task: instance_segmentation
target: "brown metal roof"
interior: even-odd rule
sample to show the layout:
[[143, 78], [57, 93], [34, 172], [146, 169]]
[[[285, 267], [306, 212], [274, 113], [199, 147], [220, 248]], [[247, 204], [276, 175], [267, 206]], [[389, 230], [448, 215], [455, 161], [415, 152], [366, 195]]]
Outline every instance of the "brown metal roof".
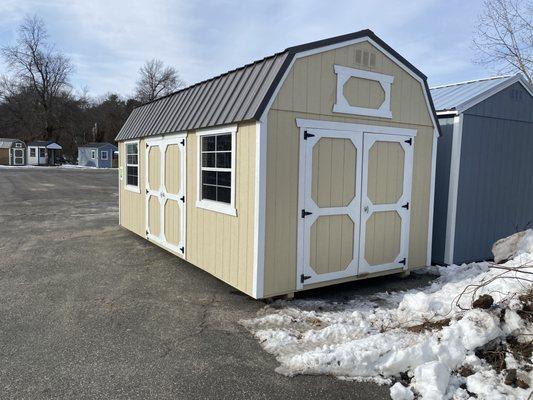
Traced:
[[409, 68], [424, 81], [430, 102], [433, 107], [425, 76], [405, 59], [386, 44], [370, 30], [362, 31], [288, 48], [284, 51], [175, 92], [134, 109], [119, 132], [115, 140], [119, 141], [176, 132], [222, 125], [249, 120], [258, 120], [261, 116], [276, 88], [296, 53], [363, 37], [371, 38]]

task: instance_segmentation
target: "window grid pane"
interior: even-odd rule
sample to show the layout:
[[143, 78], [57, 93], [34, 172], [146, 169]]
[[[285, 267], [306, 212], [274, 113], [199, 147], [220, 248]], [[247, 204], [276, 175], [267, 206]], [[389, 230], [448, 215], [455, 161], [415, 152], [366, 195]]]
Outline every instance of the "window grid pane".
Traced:
[[223, 134], [221, 135], [215, 135], [203, 136], [201, 139], [201, 198], [208, 200], [226, 203], [231, 203], [231, 175], [232, 153], [232, 134]]

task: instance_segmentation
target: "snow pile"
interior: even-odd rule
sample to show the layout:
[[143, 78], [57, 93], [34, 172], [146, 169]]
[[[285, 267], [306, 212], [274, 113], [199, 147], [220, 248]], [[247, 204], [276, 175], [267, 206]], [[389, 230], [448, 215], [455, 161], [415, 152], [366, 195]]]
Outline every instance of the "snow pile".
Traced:
[[494, 256], [494, 261], [497, 263], [516, 257], [518, 255], [526, 253], [533, 253], [533, 231], [529, 229], [498, 240], [491, 249]]
[[[533, 332], [533, 290], [532, 285], [533, 251], [518, 256], [505, 264], [496, 266], [488, 263], [474, 263], [460, 266], [432, 267], [428, 270], [439, 275], [432, 284], [421, 289], [354, 298], [345, 304], [305, 300], [279, 301], [264, 308], [256, 319], [241, 321], [260, 341], [265, 350], [275, 355], [280, 364], [276, 371], [289, 376], [300, 374], [326, 374], [354, 380], [370, 380], [380, 383], [395, 383], [391, 388], [391, 398], [398, 400], [418, 398], [429, 399], [468, 399], [473, 394], [486, 399], [526, 399], [530, 393], [533, 376], [531, 365], [531, 336]], [[533, 243], [533, 231], [522, 237]]]

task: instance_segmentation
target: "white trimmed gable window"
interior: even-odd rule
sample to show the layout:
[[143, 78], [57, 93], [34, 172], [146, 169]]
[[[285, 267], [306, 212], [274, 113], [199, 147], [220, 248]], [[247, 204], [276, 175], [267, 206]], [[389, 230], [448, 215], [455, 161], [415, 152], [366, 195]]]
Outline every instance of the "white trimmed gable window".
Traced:
[[235, 204], [235, 142], [236, 126], [206, 130], [197, 132], [198, 140], [198, 190], [197, 205], [198, 207], [232, 215], [236, 215]]
[[[334, 71], [337, 76], [336, 101], [333, 107], [333, 112], [338, 113], [360, 115], [387, 118], [392, 118], [391, 103], [391, 87], [395, 77], [393, 76], [338, 65], [334, 65]], [[346, 84], [351, 77], [378, 82], [384, 93], [384, 101], [376, 108], [372, 108], [360, 107], [352, 105], [346, 97], [344, 92]]]
[[139, 156], [138, 152], [139, 148], [139, 144], [136, 140], [135, 142], [130, 142], [125, 144], [126, 150], [126, 189], [133, 190], [131, 191], [139, 192]]

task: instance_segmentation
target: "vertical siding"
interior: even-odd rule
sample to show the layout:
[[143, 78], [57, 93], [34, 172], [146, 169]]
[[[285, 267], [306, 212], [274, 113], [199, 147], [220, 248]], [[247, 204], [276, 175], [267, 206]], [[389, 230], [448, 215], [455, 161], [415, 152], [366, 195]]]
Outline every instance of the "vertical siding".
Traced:
[[256, 131], [255, 122], [239, 124], [236, 136], [236, 204], [237, 216], [231, 216], [196, 207], [198, 163], [197, 158], [197, 136], [191, 132], [187, 138], [187, 199], [187, 234], [186, 257], [188, 261], [251, 296], [253, 285], [255, 185], [255, 165]]
[[533, 222], [533, 123], [522, 122], [505, 119], [483, 117], [464, 114], [463, 129], [457, 205], [456, 231], [453, 262], [458, 263], [492, 258], [491, 246], [498, 239], [523, 229]]
[[435, 187], [433, 230], [432, 257], [432, 262], [442, 264], [444, 263], [444, 257], [446, 234], [450, 172], [451, 154], [453, 135], [453, 118], [439, 119], [441, 128], [442, 136], [438, 138]]
[[[300, 118], [391, 126], [416, 129], [418, 134], [415, 140], [411, 217], [410, 234], [409, 261], [411, 266], [425, 265], [427, 253], [432, 146], [434, 135], [431, 119], [424, 97], [424, 88], [406, 72], [372, 46], [365, 42], [314, 55], [297, 60], [282, 86], [268, 114], [267, 155], [266, 220], [264, 292], [267, 296], [295, 291], [296, 285], [296, 266], [298, 207], [299, 131], [294, 120]], [[351, 116], [333, 113], [332, 108], [335, 101], [336, 79], [333, 68], [334, 64], [369, 70], [395, 76], [391, 94], [391, 107], [394, 119], [390, 120], [360, 116]], [[372, 68], [355, 63], [356, 48], [376, 53], [376, 65]], [[366, 89], [355, 94], [350, 92], [350, 97], [361, 96], [372, 99], [380, 94], [372, 92], [376, 86], [352, 85], [344, 90]]]

